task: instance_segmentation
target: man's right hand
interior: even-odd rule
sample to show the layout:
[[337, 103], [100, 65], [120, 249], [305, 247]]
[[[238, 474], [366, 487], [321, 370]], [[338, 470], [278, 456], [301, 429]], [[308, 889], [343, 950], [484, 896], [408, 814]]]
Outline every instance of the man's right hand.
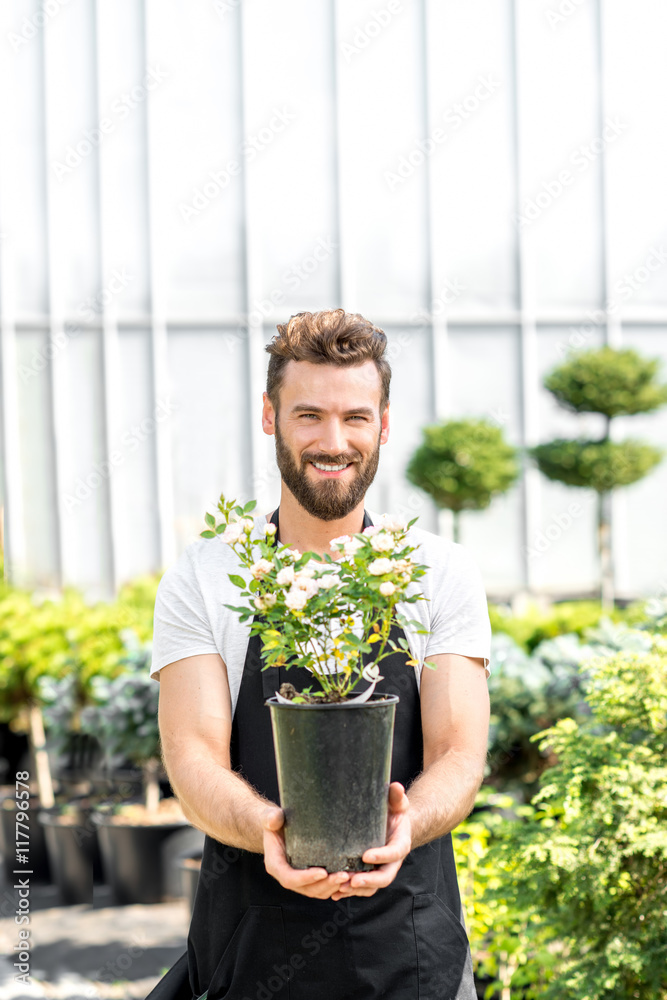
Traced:
[[266, 808], [262, 816], [265, 868], [283, 887], [312, 898], [328, 899], [352, 876], [346, 872], [338, 872], [330, 874], [322, 867], [313, 867], [305, 869], [295, 869], [289, 864], [286, 854], [283, 828], [284, 824], [284, 811], [275, 805]]

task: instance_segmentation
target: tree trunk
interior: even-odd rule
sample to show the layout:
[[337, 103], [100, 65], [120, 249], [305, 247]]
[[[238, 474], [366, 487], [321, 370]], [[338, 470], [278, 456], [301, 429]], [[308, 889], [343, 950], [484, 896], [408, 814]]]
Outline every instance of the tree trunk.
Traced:
[[54, 797], [52, 779], [48, 756], [45, 746], [45, 737], [42, 714], [39, 705], [33, 703], [29, 708], [29, 738], [35, 762], [39, 798], [41, 806], [45, 809], [53, 808], [54, 803]]
[[600, 569], [600, 596], [602, 609], [606, 611], [614, 610], [614, 573], [612, 547], [611, 527], [612, 492], [598, 493], [598, 538]]
[[159, 768], [159, 762], [156, 758], [152, 758], [145, 762], [142, 769], [143, 773], [143, 777], [145, 798], [145, 805], [148, 812], [156, 812], [158, 808], [160, 797], [160, 792], [158, 776]]
[[454, 509], [453, 514], [453, 540], [456, 544], [460, 542], [460, 511]]

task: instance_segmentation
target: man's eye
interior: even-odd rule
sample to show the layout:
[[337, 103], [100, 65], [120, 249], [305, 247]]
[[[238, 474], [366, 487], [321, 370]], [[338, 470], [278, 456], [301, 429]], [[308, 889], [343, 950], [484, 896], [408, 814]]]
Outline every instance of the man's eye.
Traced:
[[349, 419], [357, 420], [361, 420], [365, 421], [366, 417], [360, 414], [358, 415], [351, 415]]

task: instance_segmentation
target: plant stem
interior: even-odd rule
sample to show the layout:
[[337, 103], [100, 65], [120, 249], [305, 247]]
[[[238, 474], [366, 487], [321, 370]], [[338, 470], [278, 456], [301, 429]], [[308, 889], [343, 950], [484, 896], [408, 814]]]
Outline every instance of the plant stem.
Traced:
[[31, 746], [34, 756], [37, 775], [38, 795], [43, 808], [48, 809], [54, 806], [54, 797], [52, 779], [48, 756], [45, 746], [45, 735], [42, 714], [39, 705], [33, 703], [29, 707], [29, 733]]
[[612, 526], [611, 522], [612, 512], [612, 496], [611, 491], [598, 493], [598, 542], [600, 566], [600, 594], [602, 608], [607, 611], [613, 610], [615, 601], [614, 572], [612, 548]]
[[148, 812], [157, 812], [160, 798], [160, 791], [158, 778], [159, 762], [156, 758], [152, 758], [145, 762], [142, 768], [143, 776], [145, 800], [145, 807]]

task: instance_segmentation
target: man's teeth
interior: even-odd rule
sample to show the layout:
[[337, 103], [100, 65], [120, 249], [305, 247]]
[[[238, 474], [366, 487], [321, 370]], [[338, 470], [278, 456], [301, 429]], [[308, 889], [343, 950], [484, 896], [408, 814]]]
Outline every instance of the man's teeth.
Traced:
[[342, 465], [327, 465], [316, 462], [311, 463], [317, 468], [323, 471], [341, 471], [346, 468], [349, 463], [346, 463]]

